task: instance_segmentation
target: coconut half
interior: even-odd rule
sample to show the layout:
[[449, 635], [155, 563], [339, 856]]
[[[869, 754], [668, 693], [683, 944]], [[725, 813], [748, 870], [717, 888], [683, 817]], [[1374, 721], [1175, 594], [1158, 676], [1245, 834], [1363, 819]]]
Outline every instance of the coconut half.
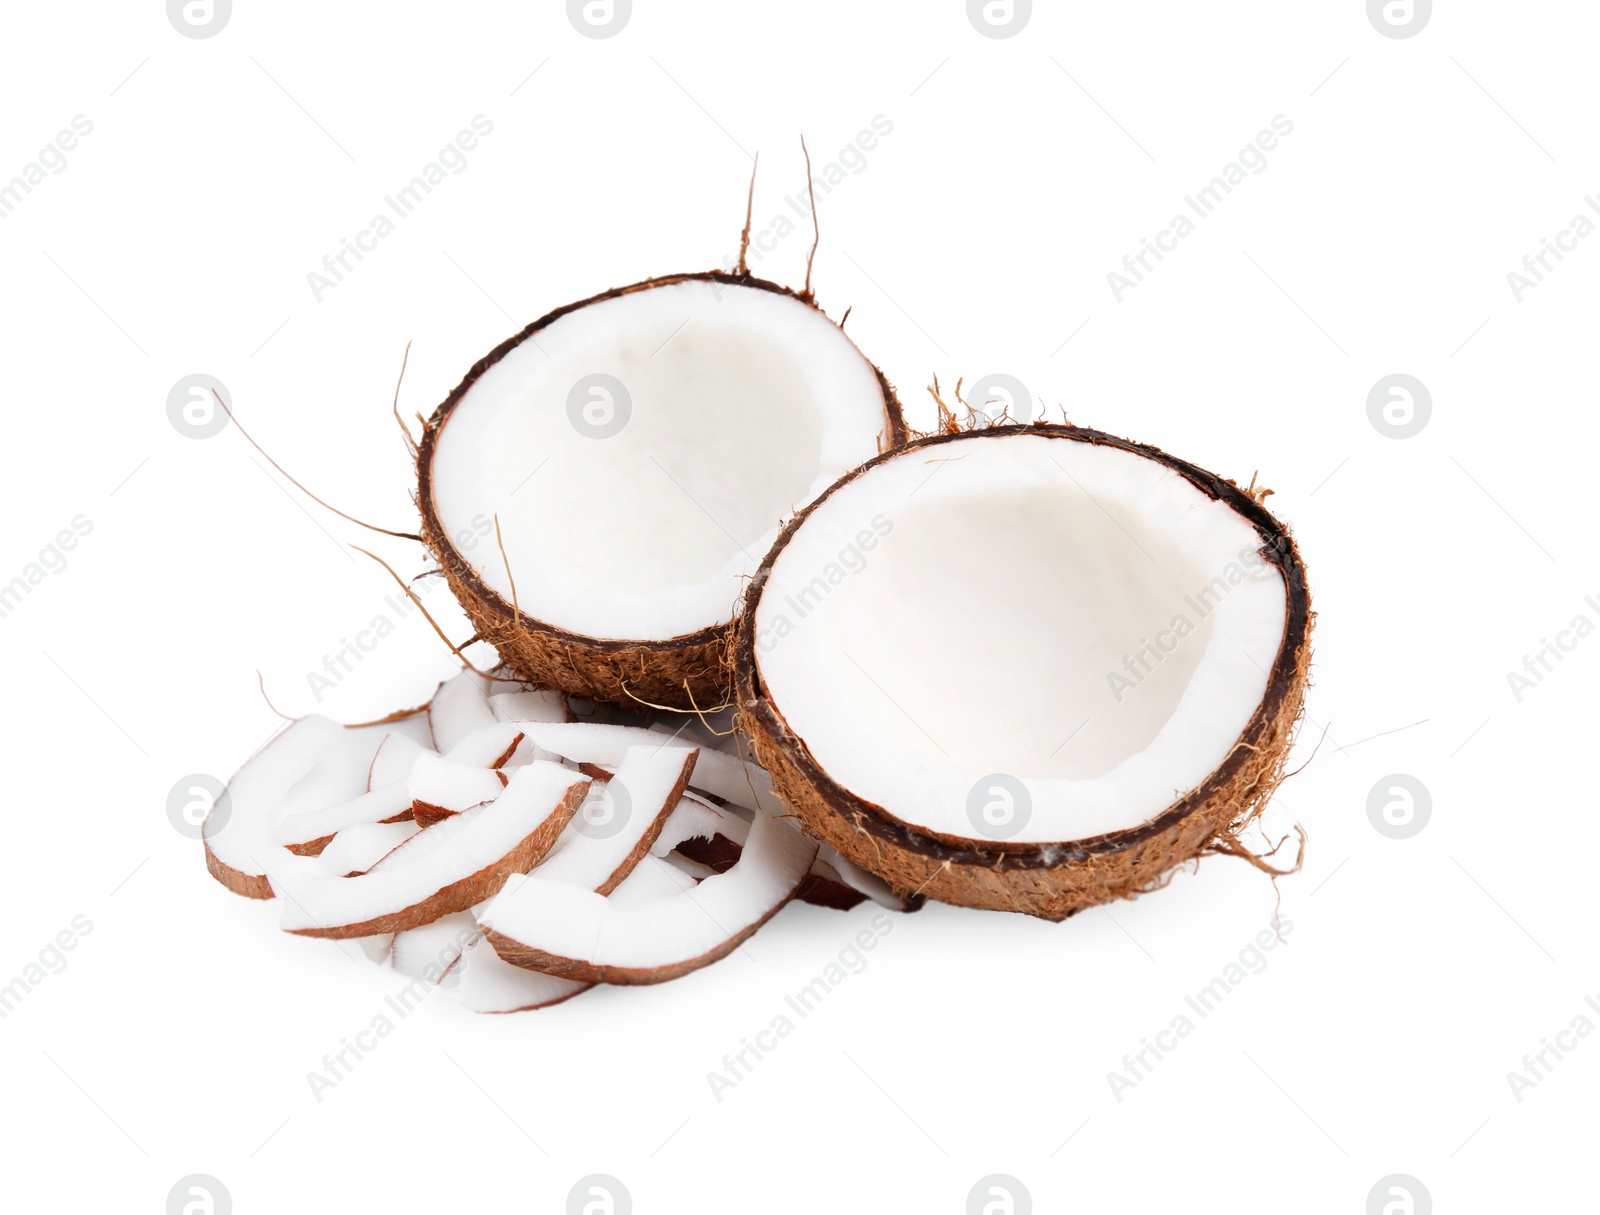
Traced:
[[417, 455], [422, 534], [467, 614], [509, 667], [539, 685], [609, 701], [718, 705], [726, 687], [726, 651], [742, 589], [785, 519], [852, 467], [907, 437], [891, 385], [809, 297], [746, 275], [707, 273], [658, 277], [569, 305], [536, 321], [477, 363], [429, 420]]
[[1304, 569], [1290, 534], [1246, 491], [1160, 451], [1079, 427], [1038, 425], [936, 435], [879, 457], [841, 480], [787, 525], [752, 581], [734, 660], [741, 723], [778, 790], [816, 835], [900, 893], [1054, 918], [1153, 886], [1174, 865], [1233, 839], [1275, 789], [1304, 696], [1312, 616]]

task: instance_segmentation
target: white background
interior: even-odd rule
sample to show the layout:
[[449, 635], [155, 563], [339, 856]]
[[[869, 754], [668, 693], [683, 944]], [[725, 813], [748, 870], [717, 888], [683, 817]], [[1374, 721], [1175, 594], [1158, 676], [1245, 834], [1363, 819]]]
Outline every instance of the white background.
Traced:
[[[1040, 1210], [1363, 1211], [1380, 1176], [1418, 1177], [1439, 1211], [1579, 1210], [1579, 1161], [1593, 1153], [1600, 1036], [1589, 1037], [1519, 1102], [1505, 1077], [1599, 995], [1591, 880], [1595, 637], [1518, 702], [1505, 677], [1600, 593], [1587, 494], [1596, 437], [1593, 346], [1600, 239], [1584, 242], [1518, 303], [1506, 279], [1597, 187], [1593, 5], [1448, 3], [1411, 39], [1380, 37], [1360, 3], [1042, 4], [1016, 37], [980, 37], [955, 0], [773, 4], [641, 0], [617, 37], [580, 37], [558, 3], [238, 3], [217, 37], [181, 38], [157, 2], [6, 5], [0, 42], [0, 180], [9, 180], [78, 113], [95, 129], [0, 225], [0, 339], [7, 397], [0, 582], [18, 575], [78, 514], [94, 529], [0, 624], [7, 707], [2, 983], [80, 914], [94, 929], [0, 1024], [10, 1208], [159, 1211], [181, 1174], [221, 1178], [239, 1211], [560, 1210], [581, 1174], [615, 1175], [642, 1211], [961, 1210], [980, 1175], [1014, 1175]], [[652, 274], [717, 266], [735, 252], [753, 151], [762, 152], [756, 227], [804, 183], [799, 133], [820, 169], [879, 114], [894, 130], [822, 204], [817, 293], [927, 424], [923, 384], [1004, 371], [1071, 420], [1147, 441], [1243, 482], [1257, 469], [1307, 557], [1318, 615], [1315, 675], [1298, 761], [1264, 828], [1310, 832], [1305, 870], [1279, 883], [1288, 941], [1120, 1102], [1106, 1079], [1249, 944], [1274, 913], [1274, 886], [1239, 861], [1210, 859], [1159, 894], [1055, 923], [935, 906], [902, 919], [860, 972], [719, 1103], [705, 1077], [841, 950], [874, 912], [791, 907], [727, 962], [661, 988], [599, 991], [542, 1014], [481, 1019], [436, 996], [319, 1103], [305, 1078], [403, 982], [330, 944], [283, 937], [270, 908], [226, 894], [164, 816], [168, 788], [189, 772], [229, 773], [274, 727], [254, 672], [284, 709], [358, 719], [423, 698], [452, 662], [415, 617], [320, 705], [305, 674], [386, 606], [387, 575], [343, 546], [364, 534], [287, 490], [232, 429], [198, 442], [168, 424], [167, 389], [191, 372], [218, 376], [266, 448], [344, 510], [404, 530], [414, 525], [409, 465], [387, 408], [404, 343], [415, 340], [401, 410], [430, 412], [476, 357], [552, 306]], [[305, 278], [478, 113], [495, 124], [469, 161], [320, 303]], [[1120, 304], [1105, 277], [1279, 113], [1294, 133]], [[1432, 820], [1410, 840], [1386, 839], [1367, 819], [1368, 790], [1390, 773], [1412, 774], [1432, 793]], [[1434, 413], [1416, 438], [1386, 438], [1367, 420], [1367, 390], [1394, 371], [1427, 384]], [[798, 285], [809, 241], [793, 235], [755, 268]], [[408, 575], [422, 567], [413, 546], [379, 539]]]

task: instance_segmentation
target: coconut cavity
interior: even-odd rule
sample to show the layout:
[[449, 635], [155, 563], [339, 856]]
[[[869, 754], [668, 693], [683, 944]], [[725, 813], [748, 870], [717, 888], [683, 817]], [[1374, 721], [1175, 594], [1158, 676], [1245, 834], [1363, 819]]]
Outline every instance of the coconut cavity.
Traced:
[[725, 683], [721, 655], [743, 587], [786, 519], [855, 465], [903, 439], [904, 429], [892, 390], [842, 331], [809, 301], [761, 280], [706, 274], [654, 280], [579, 303], [537, 322], [481, 362], [434, 415], [418, 456], [425, 536], [475, 623], [519, 674], [565, 691], [612, 700], [718, 703]]
[[[931, 897], [1056, 915], [1137, 889], [1258, 808], [1286, 749], [1303, 688], [1308, 606], [1302, 567], [1287, 535], [1255, 501], [1226, 482], [1158, 452], [1075, 427], [1006, 427], [920, 441], [847, 477], [785, 529], [752, 586], [737, 656], [740, 710], [778, 789], [828, 843], [905, 894], [923, 884]], [[1166, 830], [1188, 818], [1205, 824], [1173, 837]]]

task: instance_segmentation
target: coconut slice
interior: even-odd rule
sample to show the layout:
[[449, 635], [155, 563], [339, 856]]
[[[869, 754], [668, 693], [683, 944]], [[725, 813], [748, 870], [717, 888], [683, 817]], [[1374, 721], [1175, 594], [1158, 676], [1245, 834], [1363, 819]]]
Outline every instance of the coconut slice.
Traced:
[[[750, 822], [730, 810], [721, 815], [713, 828], [707, 825], [676, 843], [673, 857], [683, 862], [678, 868], [701, 877], [726, 871], [739, 861], [750, 827]], [[861, 872], [844, 862], [832, 848], [823, 848], [794, 896], [797, 901], [838, 910], [848, 910], [871, 897], [856, 881], [845, 881], [839, 869], [847, 866], [855, 875]], [[907, 910], [905, 904], [890, 893], [885, 883], [868, 875], [860, 875], [885, 893], [884, 904], [898, 910]]]
[[509, 876], [529, 871], [547, 852], [581, 802], [590, 782], [557, 764], [538, 762], [516, 769], [503, 793], [495, 800], [467, 809], [412, 837], [361, 876], [335, 877], [317, 873], [291, 873], [280, 884], [284, 902], [280, 924], [287, 931], [308, 936], [341, 938], [402, 931], [470, 907], [498, 892]]
[[380, 964], [389, 958], [395, 934], [381, 934], [376, 936], [356, 938], [355, 943], [372, 962]]
[[[658, 748], [670, 745], [670, 738], [648, 728], [626, 725], [579, 722], [562, 724], [523, 723], [528, 738], [542, 748], [578, 763], [614, 768], [631, 747]], [[769, 776], [755, 764], [724, 752], [703, 749], [695, 768], [693, 788], [749, 810], [769, 810], [778, 806]]]
[[[372, 725], [344, 726], [316, 714], [293, 721], [256, 753], [228, 784], [226, 816], [212, 812], [203, 828], [208, 868], [217, 879], [240, 895], [264, 899], [274, 897], [269, 876], [299, 868], [298, 858], [283, 847], [285, 820], [307, 812], [347, 803], [363, 795], [379, 751], [397, 737], [416, 744], [429, 738], [426, 714], [419, 709]], [[325, 836], [340, 828], [336, 826], [296, 837], [288, 842], [312, 845], [311, 852], [319, 852]]]
[[539, 879], [562, 883], [608, 895], [652, 849], [683, 793], [700, 751], [696, 749], [658, 748], [630, 750], [609, 780], [593, 783], [574, 819], [566, 841], [537, 868]]
[[365, 872], [385, 856], [416, 833], [420, 828], [414, 821], [402, 821], [358, 824], [339, 831], [318, 854], [320, 872], [333, 876], [351, 876]]
[[651, 854], [661, 859], [690, 840], [709, 838], [721, 831], [731, 815], [695, 794], [685, 791], [650, 850]]
[[476, 728], [495, 724], [496, 719], [488, 703], [490, 682], [472, 670], [465, 670], [441, 684], [427, 706], [427, 718], [434, 748], [441, 753], [448, 752]]
[[[404, 778], [342, 802], [286, 815], [278, 829], [277, 842], [298, 855], [315, 856], [320, 854], [336, 834], [354, 826], [397, 823], [412, 817], [413, 796], [410, 782]], [[417, 759], [438, 761], [431, 753], [418, 751]]]
[[528, 721], [563, 722], [570, 719], [564, 696], [558, 692], [543, 690], [496, 693], [489, 696], [490, 708], [496, 719], [503, 722]]
[[[533, 323], [478, 362], [428, 421], [418, 458], [422, 532], [469, 617], [512, 669], [538, 684], [615, 702], [720, 703], [734, 604], [781, 520], [859, 462], [905, 438], [894, 391], [845, 334], [806, 297], [751, 277], [712, 273], [655, 278], [562, 308]], [[497, 519], [504, 555], [484, 521]]]
[[1288, 532], [1251, 497], [1230, 482], [1157, 451], [1087, 429], [1039, 425], [936, 436], [875, 459], [838, 483], [787, 526], [753, 580], [735, 660], [741, 722], [784, 799], [840, 854], [906, 893], [1053, 918], [1149, 887], [1172, 867], [1231, 836], [1258, 812], [1278, 781], [1305, 690], [1310, 612], [1303, 566]]
[[408, 782], [404, 786], [412, 815], [420, 825], [427, 826], [499, 797], [506, 786], [506, 778], [498, 770], [455, 761], [447, 757], [424, 754], [419, 757]]
[[[674, 979], [726, 956], [787, 902], [805, 877], [816, 855], [817, 845], [776, 813], [757, 813], [740, 861], [727, 871], [679, 892], [632, 903], [625, 882], [611, 898], [534, 876], [496, 899], [478, 915], [487, 940], [510, 963], [568, 979], [624, 984], [649, 984]], [[683, 881], [693, 880], [652, 857], [644, 869]]]
[[595, 984], [556, 977], [512, 965], [501, 958], [487, 942], [480, 939], [465, 949], [456, 970], [461, 974], [455, 993], [462, 1006], [470, 1011], [487, 1014], [502, 1014], [548, 1008], [590, 989]]
[[389, 733], [381, 741], [369, 767], [366, 787], [369, 792], [409, 777], [417, 756], [433, 748], [402, 734]]
[[512, 762], [518, 753], [525, 736], [519, 724], [513, 721], [495, 721], [472, 729], [443, 752], [444, 758], [456, 763], [485, 768], [501, 768]]
[[920, 894], [905, 896], [896, 893], [885, 881], [862, 869], [828, 845], [820, 847], [817, 865], [812, 868], [815, 875], [819, 866], [826, 866], [833, 877], [860, 897], [873, 902], [888, 909], [903, 912], [919, 911], [926, 899]]
[[448, 975], [457, 974], [456, 967], [464, 951], [479, 935], [473, 915], [464, 911], [449, 914], [421, 926], [394, 934], [391, 952], [391, 965], [395, 971], [412, 978], [424, 979], [435, 984], [442, 984]]

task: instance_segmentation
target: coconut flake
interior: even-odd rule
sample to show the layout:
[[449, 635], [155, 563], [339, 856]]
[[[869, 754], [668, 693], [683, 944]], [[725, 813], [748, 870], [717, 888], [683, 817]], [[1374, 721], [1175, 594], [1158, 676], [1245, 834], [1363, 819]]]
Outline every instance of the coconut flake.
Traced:
[[499, 771], [476, 765], [457, 762], [447, 757], [424, 754], [419, 757], [406, 786], [413, 815], [427, 825], [498, 797], [506, 786]]
[[463, 811], [410, 838], [364, 874], [348, 878], [301, 872], [287, 876], [278, 892], [284, 896], [281, 927], [301, 935], [339, 938], [405, 930], [466, 909], [496, 893], [511, 875], [526, 872], [544, 856], [582, 800], [589, 782], [561, 766], [540, 762], [517, 769], [503, 793], [493, 801]]
[[462, 911], [443, 916], [427, 924], [394, 934], [391, 965], [398, 973], [438, 984], [455, 968], [465, 948], [479, 936], [476, 924], [470, 912]]
[[537, 869], [540, 880], [560, 882], [602, 894], [610, 893], [655, 845], [685, 788], [700, 752], [696, 749], [658, 748], [633, 748], [625, 754], [615, 773], [605, 782], [594, 781], [562, 844]]
[[366, 790], [371, 791], [404, 779], [408, 776], [418, 755], [433, 748], [405, 735], [391, 732], [382, 739], [369, 767]]
[[318, 855], [319, 871], [331, 876], [348, 876], [365, 872], [385, 856], [420, 830], [415, 821], [401, 821], [358, 824], [339, 831]]
[[474, 671], [464, 670], [438, 687], [427, 708], [427, 717], [435, 750], [446, 753], [475, 728], [495, 724], [495, 717], [488, 703], [489, 681]]
[[[618, 764], [628, 748], [636, 746], [658, 748], [667, 745], [656, 731], [643, 727], [582, 722], [568, 723], [527, 723], [524, 727], [529, 738], [540, 747], [576, 762], [612, 766]], [[755, 764], [716, 750], [701, 750], [692, 787], [751, 810], [767, 810], [780, 806], [767, 773]]]
[[460, 962], [452, 973], [459, 972], [461, 977], [456, 990], [456, 998], [469, 1011], [487, 1014], [501, 1014], [546, 1008], [564, 1001], [589, 989], [594, 984], [555, 977], [512, 965], [503, 960], [486, 941], [479, 939], [464, 950]]
[[[621, 901], [534, 876], [490, 903], [478, 918], [495, 949], [510, 962], [575, 980], [628, 984], [656, 983], [675, 978], [726, 956], [782, 906], [802, 883], [816, 855], [817, 845], [785, 820], [772, 813], [757, 813], [740, 861], [727, 871], [685, 890], [630, 905], [628, 894]], [[663, 862], [655, 862], [647, 871], [693, 881]]]
[[494, 693], [489, 698], [489, 705], [497, 721], [505, 722], [565, 722], [570, 720], [564, 697], [559, 692], [547, 690]]

